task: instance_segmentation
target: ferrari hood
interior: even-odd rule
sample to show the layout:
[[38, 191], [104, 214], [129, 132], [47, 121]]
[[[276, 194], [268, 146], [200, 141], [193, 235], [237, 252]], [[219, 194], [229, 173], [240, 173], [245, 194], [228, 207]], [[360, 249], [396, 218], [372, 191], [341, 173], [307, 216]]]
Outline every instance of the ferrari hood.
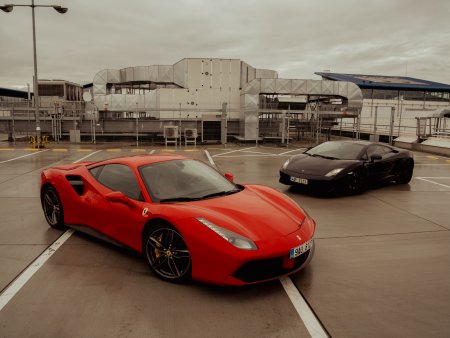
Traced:
[[310, 175], [323, 176], [330, 172], [332, 170], [338, 168], [346, 168], [350, 167], [356, 163], [356, 160], [335, 160], [312, 156], [305, 154], [301, 154], [291, 158], [289, 163], [286, 169], [290, 171], [299, 173], [300, 174]]
[[254, 185], [248, 185], [241, 192], [227, 196], [183, 204], [183, 206], [189, 208], [193, 217], [202, 217], [215, 224], [223, 228], [233, 231], [255, 241], [262, 239], [272, 238], [275, 239], [281, 236], [285, 236], [299, 229], [305, 215], [297, 205], [287, 197], [277, 191], [266, 187]]

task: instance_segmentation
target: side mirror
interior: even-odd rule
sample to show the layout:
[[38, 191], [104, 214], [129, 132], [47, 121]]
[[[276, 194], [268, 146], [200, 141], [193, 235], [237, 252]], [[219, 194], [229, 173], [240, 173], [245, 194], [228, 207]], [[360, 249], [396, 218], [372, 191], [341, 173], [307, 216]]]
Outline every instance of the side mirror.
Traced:
[[119, 191], [113, 191], [115, 192], [108, 193], [105, 197], [106, 200], [113, 203], [121, 203], [126, 205], [132, 208], [135, 207], [135, 204], [126, 196], [121, 192]]
[[382, 156], [380, 155], [374, 154], [376, 155], [372, 155], [371, 158], [370, 156], [371, 162], [377, 161], [382, 159]]
[[224, 175], [226, 179], [227, 179], [231, 182], [234, 182], [234, 178], [233, 174], [232, 174], [228, 172], [227, 171]]

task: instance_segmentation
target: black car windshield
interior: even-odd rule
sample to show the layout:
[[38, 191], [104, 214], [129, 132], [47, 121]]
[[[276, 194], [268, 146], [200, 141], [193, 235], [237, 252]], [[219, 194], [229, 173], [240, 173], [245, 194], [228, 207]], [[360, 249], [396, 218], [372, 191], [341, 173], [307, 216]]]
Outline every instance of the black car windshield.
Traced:
[[181, 202], [198, 200], [233, 194], [243, 189], [228, 180], [214, 169], [199, 161], [195, 160], [171, 160], [143, 166], [139, 168], [139, 172], [150, 195], [153, 201], [162, 203], [167, 202]]
[[328, 141], [330, 142], [325, 142], [305, 152], [307, 155], [322, 157], [330, 159], [351, 160], [359, 159], [360, 152], [365, 148], [364, 144], [336, 141]]

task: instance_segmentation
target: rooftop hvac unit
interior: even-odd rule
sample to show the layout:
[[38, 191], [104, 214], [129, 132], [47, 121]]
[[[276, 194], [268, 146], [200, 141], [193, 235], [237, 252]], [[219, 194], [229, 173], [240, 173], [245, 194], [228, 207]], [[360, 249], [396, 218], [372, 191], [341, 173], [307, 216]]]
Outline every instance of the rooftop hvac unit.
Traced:
[[164, 138], [178, 138], [178, 126], [164, 126]]
[[194, 128], [190, 129], [186, 128], [188, 129], [185, 129], [185, 138], [190, 138], [188, 139], [197, 138], [198, 136], [197, 131], [198, 130]]
[[190, 143], [194, 144], [195, 147], [196, 145], [196, 140], [198, 135], [197, 130], [196, 128], [187, 128], [184, 130], [185, 138], [185, 145], [189, 145], [187, 144]]

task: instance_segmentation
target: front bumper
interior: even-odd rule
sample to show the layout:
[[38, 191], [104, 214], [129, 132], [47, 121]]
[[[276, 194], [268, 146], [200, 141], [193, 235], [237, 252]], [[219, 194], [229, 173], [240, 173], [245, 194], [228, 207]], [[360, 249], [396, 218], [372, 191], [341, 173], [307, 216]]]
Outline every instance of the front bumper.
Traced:
[[254, 260], [244, 263], [233, 275], [228, 277], [225, 281], [225, 284], [230, 285], [240, 285], [257, 283], [271, 280], [298, 272], [309, 264], [314, 254], [315, 248], [315, 243], [312, 248], [294, 259], [290, 259], [288, 254], [287, 255], [264, 259]]
[[[285, 170], [280, 170], [280, 175], [279, 182], [283, 184], [290, 185], [294, 185], [310, 191], [320, 192], [325, 193], [330, 193], [340, 189], [345, 186], [345, 177], [332, 177], [330, 178], [322, 176], [303, 175], [293, 172]], [[308, 180], [308, 185], [304, 184], [296, 183], [291, 181], [290, 177], [302, 178]]]

